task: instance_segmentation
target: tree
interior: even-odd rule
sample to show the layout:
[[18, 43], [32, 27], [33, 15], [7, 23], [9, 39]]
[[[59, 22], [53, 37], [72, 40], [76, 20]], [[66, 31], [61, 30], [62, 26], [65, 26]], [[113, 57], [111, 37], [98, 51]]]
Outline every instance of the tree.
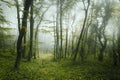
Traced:
[[28, 61], [31, 61], [31, 59], [33, 52], [33, 29], [34, 25], [33, 12], [33, 7], [34, 1], [32, 0], [31, 4], [30, 17], [30, 49], [29, 47], [30, 51], [29, 49]]
[[63, 11], [63, 6], [64, 0], [60, 0], [60, 39], [61, 37], [60, 46], [61, 46], [60, 49], [60, 58], [63, 58], [63, 37], [62, 39], [63, 35], [62, 37], [63, 33], [62, 28], [63, 30], [62, 26], [63, 27], [62, 23]]
[[66, 27], [66, 41], [65, 44], [66, 42], [65, 47], [65, 58], [66, 58], [68, 51], [68, 35], [69, 23], [69, 14], [67, 14], [66, 24], [67, 22]]
[[59, 58], [59, 25], [58, 21], [59, 17], [59, 0], [57, 0], [56, 3], [56, 9], [57, 7], [56, 16], [56, 39], [57, 37], [56, 42], [56, 58]]
[[112, 51], [113, 61], [113, 65], [116, 66], [118, 65], [118, 60], [117, 56], [118, 58], [117, 54], [117, 50], [115, 42], [115, 32], [114, 30], [113, 34], [112, 47]]
[[[108, 2], [106, 1], [106, 5], [104, 5], [104, 9], [105, 11], [104, 11], [104, 14], [101, 13], [101, 15], [100, 16], [102, 16], [103, 20], [102, 20], [102, 23], [98, 29], [97, 34], [98, 35], [97, 37], [98, 37], [99, 42], [101, 46], [101, 48], [100, 48], [100, 52], [98, 57], [99, 61], [103, 61], [103, 54], [106, 47], [107, 46], [107, 38], [106, 39], [105, 30], [108, 23], [108, 22], [111, 16], [111, 13], [112, 13], [112, 8], [111, 9], [110, 2], [109, 1]], [[102, 9], [101, 10], [102, 10]], [[102, 12], [102, 11], [101, 12]]]
[[20, 11], [19, 7], [19, 3], [18, 0], [15, 0], [17, 12], [17, 16], [18, 22], [18, 28], [20, 34], [20, 15], [19, 11]]
[[[41, 13], [39, 13], [39, 9], [40, 11], [43, 6], [43, 4], [42, 4], [37, 11], [38, 11], [38, 14], [36, 14], [35, 18], [34, 16], [34, 21], [38, 15], [38, 17], [39, 19], [36, 27], [35, 34], [35, 38], [34, 36], [35, 42], [35, 47], [34, 58], [36, 58], [36, 54], [38, 43], [37, 45], [38, 41], [39, 40], [37, 40], [39, 28], [43, 20], [45, 14], [49, 9], [51, 5], [47, 5], [49, 6], [45, 9], [46, 10]], [[40, 16], [40, 14], [41, 14], [41, 15]]]
[[22, 30], [21, 28], [20, 33], [18, 37], [17, 44], [17, 55], [14, 67], [15, 69], [19, 69], [19, 67], [21, 59], [21, 53], [22, 55], [21, 50], [22, 44], [22, 40], [26, 33], [27, 25], [27, 19], [29, 11], [29, 8], [31, 4], [32, 0], [26, 0], [24, 6], [23, 16], [22, 21]]
[[[82, 28], [81, 33], [80, 33], [78, 41], [75, 52], [73, 59], [75, 61], [78, 53], [79, 47], [81, 43], [80, 41], [81, 41], [83, 34], [85, 26], [87, 20], [88, 12], [90, 4], [90, 0], [86, 1], [88, 2], [87, 8], [85, 10], [85, 16]], [[83, 0], [83, 3], [85, 6], [84, 2]]]

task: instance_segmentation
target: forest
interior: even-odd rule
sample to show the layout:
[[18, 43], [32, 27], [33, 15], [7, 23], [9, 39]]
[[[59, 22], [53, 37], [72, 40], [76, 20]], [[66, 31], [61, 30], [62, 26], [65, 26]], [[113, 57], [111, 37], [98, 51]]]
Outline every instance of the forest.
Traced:
[[0, 80], [120, 80], [120, 0], [0, 0]]

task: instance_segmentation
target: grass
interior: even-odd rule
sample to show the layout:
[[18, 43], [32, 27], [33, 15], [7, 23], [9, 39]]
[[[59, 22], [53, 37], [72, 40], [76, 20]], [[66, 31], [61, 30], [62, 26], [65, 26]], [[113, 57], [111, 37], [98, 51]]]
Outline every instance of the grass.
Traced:
[[21, 69], [17, 71], [13, 70], [13, 66], [15, 59], [16, 58], [9, 53], [10, 52], [6, 52], [4, 53], [0, 53], [0, 80], [120, 80], [120, 67], [113, 67], [111, 63], [108, 61], [107, 60], [103, 62], [102, 63], [90, 58], [83, 63], [82, 63], [78, 61], [75, 63], [74, 63], [70, 60], [62, 60], [58, 62], [52, 60], [52, 55], [50, 54], [41, 54], [39, 59], [34, 60], [33, 58], [31, 62], [28, 62], [24, 60], [22, 60], [21, 65]]

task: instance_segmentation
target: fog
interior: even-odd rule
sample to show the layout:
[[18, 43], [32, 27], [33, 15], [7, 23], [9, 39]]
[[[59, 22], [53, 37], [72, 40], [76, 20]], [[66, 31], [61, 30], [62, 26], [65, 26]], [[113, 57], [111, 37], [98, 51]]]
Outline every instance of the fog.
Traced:
[[[39, 45], [40, 49], [40, 50], [44, 50], [44, 51], [53, 49], [54, 43], [54, 33], [50, 30], [52, 32], [46, 33], [44, 33], [40, 30], [43, 29], [50, 29], [44, 26], [54, 26], [54, 24], [52, 23], [46, 22], [42, 22], [39, 28], [39, 32], [38, 39], [41, 44]], [[11, 7], [7, 6], [4, 2], [2, 5], [2, 10], [3, 8], [4, 15], [9, 22], [10, 22], [9, 24], [5, 24], [5, 26], [12, 28], [15, 28], [13, 29], [15, 30], [10, 33], [16, 35], [14, 42], [15, 41], [17, 40], [18, 32], [17, 17], [17, 11], [15, 6], [9, 6]], [[80, 28], [79, 26], [81, 25], [78, 24], [84, 17], [83, 5], [81, 1], [80, 3], [77, 4], [77, 6], [75, 6], [73, 10], [69, 11], [70, 15], [71, 16], [69, 16], [71, 20], [70, 19], [69, 24], [67, 24], [69, 27], [70, 25], [71, 27], [73, 20], [72, 20], [75, 16], [75, 21], [73, 25], [74, 26], [74, 31], [76, 26], [79, 30]], [[47, 12], [46, 12], [44, 16], [44, 20], [51, 21], [53, 21], [53, 18], [55, 21], [55, 18], [54, 18], [56, 15], [56, 10], [55, 6], [56, 7], [55, 5], [51, 5]], [[63, 27], [66, 28], [66, 25], [66, 23], [63, 23]], [[22, 19], [22, 12], [20, 12], [20, 16]], [[28, 25], [28, 31], [29, 29], [29, 23]], [[10, 1], [13, 1], [14, 4], [14, 1], [12, 0]], [[73, 28], [70, 27], [70, 29], [71, 29]], [[33, 27], [36, 28], [36, 26]], [[70, 34], [71, 30], [69, 32]]]
[[[39, 32], [38, 39], [41, 44], [39, 46], [40, 50], [49, 50], [53, 49], [54, 43], [54, 36], [53, 29], [47, 28], [50, 26], [54, 26], [54, 24], [53, 23], [49, 23], [49, 21], [54, 21], [56, 16], [56, 7], [55, 5], [51, 5], [48, 10], [45, 14], [44, 17], [44, 21], [42, 21], [41, 25], [39, 27]], [[76, 6], [74, 6], [72, 10], [68, 11], [70, 20], [69, 19], [69, 24], [68, 24], [65, 22], [63, 22], [63, 26], [65, 30], [66, 29], [66, 25], [69, 26], [69, 38], [71, 35], [72, 30], [76, 32], [75, 33], [79, 34], [80, 29], [81, 31], [81, 27], [83, 24], [83, 22], [82, 22], [85, 16], [84, 13], [84, 6], [82, 2], [78, 2]], [[16, 35], [15, 40], [16, 41], [18, 37], [16, 36], [18, 36], [18, 32], [17, 17], [16, 7], [14, 6], [10, 6], [12, 7], [7, 6], [6, 3], [3, 3], [2, 6], [2, 10], [3, 8], [4, 15], [6, 18], [10, 23], [8, 24], [3, 24], [7, 27], [14, 28], [14, 30], [10, 33]], [[113, 29], [116, 29], [112, 26], [114, 26], [114, 22], [113, 21], [115, 20], [110, 20], [106, 30], [107, 35], [112, 35], [113, 31]], [[44, 31], [45, 29], [51, 31], [47, 33], [42, 32], [42, 28]], [[101, 5], [101, 3], [103, 2], [99, 1], [96, 0], [95, 3], [97, 3]], [[102, 20], [99, 17], [98, 19], [100, 25], [101, 23]], [[22, 12], [20, 12], [20, 16], [22, 20]], [[27, 33], [29, 34], [29, 25], [28, 23], [28, 29]], [[75, 19], [74, 24], [73, 23], [73, 19]], [[19, 1], [22, 5], [21, 0], [19, 0]], [[36, 23], [34, 27], [35, 29], [36, 27]], [[10, 1], [13, 1], [14, 4], [14, 1], [12, 0]], [[48, 3], [50, 2], [48, 1], [47, 1]], [[23, 8], [22, 6], [21, 10]], [[70, 27], [73, 26], [73, 28]], [[64, 33], [63, 33], [64, 35], [66, 34]], [[28, 39], [29, 37], [29, 36], [28, 34]], [[116, 1], [117, 3], [117, 0]], [[44, 9], [43, 10], [44, 12]]]

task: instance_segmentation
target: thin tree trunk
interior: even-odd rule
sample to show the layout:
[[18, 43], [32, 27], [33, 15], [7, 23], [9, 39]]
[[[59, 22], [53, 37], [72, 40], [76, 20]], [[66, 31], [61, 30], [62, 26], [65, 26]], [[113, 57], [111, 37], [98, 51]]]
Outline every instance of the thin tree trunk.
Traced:
[[54, 60], [56, 60], [56, 28], [54, 20], [54, 15], [53, 17], [53, 24], [54, 28], [53, 26], [54, 36]]
[[116, 43], [118, 43], [117, 48], [118, 46], [117, 50], [119, 61], [120, 64], [120, 34], [119, 32], [118, 38], [118, 42]]
[[115, 40], [114, 42], [115, 38], [115, 32], [113, 32], [113, 42], [112, 40], [113, 44], [112, 52], [113, 56], [112, 54], [113, 58], [113, 65], [116, 66], [118, 65], [118, 59], [117, 61], [118, 57], [115, 49]]
[[25, 58], [26, 50], [26, 45], [27, 47], [26, 42], [26, 32], [24, 36], [23, 46], [21, 47], [23, 47], [22, 50], [22, 57]]
[[94, 57], [95, 60], [96, 56], [97, 51], [96, 53], [97, 49], [97, 37], [95, 33], [95, 41], [94, 48], [95, 46]]
[[54, 61], [56, 58], [56, 41], [55, 34], [56, 36], [55, 31], [56, 30], [54, 26]]
[[66, 44], [65, 53], [65, 57], [66, 59], [66, 55], [68, 50], [68, 27], [66, 30]]
[[63, 28], [62, 23], [62, 16], [63, 16], [62, 12], [63, 14], [62, 10], [63, 2], [62, 1], [64, 0], [60, 0], [60, 32], [61, 42], [59, 43], [61, 43], [60, 47], [61, 45], [60, 50], [60, 59], [63, 58], [63, 50], [62, 46], [63, 46], [62, 33], [62, 26]]
[[104, 48], [101, 48], [100, 50], [99, 59], [98, 57], [99, 61], [103, 61], [103, 56]]
[[84, 30], [87, 19], [89, 6], [90, 5], [90, 1], [88, 0], [88, 5], [86, 10], [85, 11], [85, 18], [83, 24], [82, 30], [79, 36], [78, 42], [76, 48], [75, 54], [73, 58], [73, 61], [75, 61], [77, 56], [80, 44], [80, 40], [81, 41]]
[[38, 24], [37, 25], [35, 32], [35, 47], [34, 58], [36, 58], [36, 54], [38, 45], [37, 42], [38, 44], [37, 36], [38, 38], [38, 30], [41, 23], [45, 14], [50, 7], [50, 5], [42, 14], [40, 17], [40, 20]]
[[32, 0], [31, 4], [30, 17], [30, 48], [28, 57], [28, 61], [31, 61], [32, 56], [33, 52], [33, 29], [34, 25], [33, 12], [33, 2]]
[[57, 39], [56, 48], [56, 58], [59, 58], [59, 26], [58, 22], [59, 16], [59, 0], [57, 0], [57, 8], [56, 21], [56, 36], [57, 34], [56, 39], [57, 37], [56, 41]]

